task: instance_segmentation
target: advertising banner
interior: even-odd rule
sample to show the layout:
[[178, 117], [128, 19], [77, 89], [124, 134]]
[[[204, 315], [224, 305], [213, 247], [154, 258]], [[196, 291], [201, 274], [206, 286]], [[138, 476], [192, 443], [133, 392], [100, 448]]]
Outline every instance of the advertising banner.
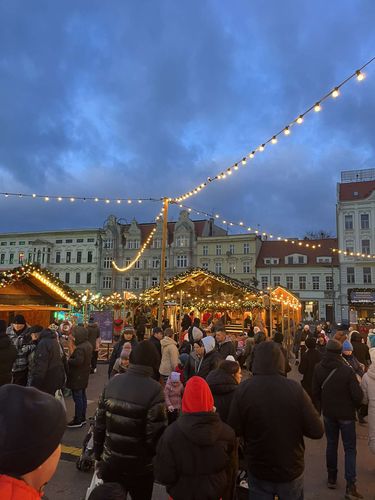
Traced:
[[102, 343], [112, 343], [113, 323], [113, 311], [107, 310], [99, 311], [91, 312], [89, 316], [93, 316], [98, 325], [100, 329], [100, 337]]

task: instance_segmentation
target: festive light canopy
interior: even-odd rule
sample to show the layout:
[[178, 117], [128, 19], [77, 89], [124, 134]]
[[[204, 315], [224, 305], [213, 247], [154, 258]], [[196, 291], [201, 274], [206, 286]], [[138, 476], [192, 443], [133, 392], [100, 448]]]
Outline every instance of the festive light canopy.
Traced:
[[136, 294], [129, 292], [124, 292], [124, 295], [114, 291], [111, 295], [104, 296], [99, 293], [93, 293], [89, 290], [85, 290], [87, 291], [81, 294], [80, 295], [80, 302], [87, 305], [91, 305], [98, 309], [106, 309], [114, 307], [120, 307], [126, 304], [131, 304], [138, 303], [139, 300]]
[[279, 286], [270, 291], [271, 296], [271, 300], [274, 302], [275, 301], [286, 306], [297, 310], [301, 308], [301, 304], [298, 298], [292, 293], [288, 290], [283, 287]]
[[79, 295], [45, 268], [42, 269], [39, 265], [33, 264], [25, 264], [25, 265], [9, 270], [5, 271], [0, 274], [0, 288], [4, 288], [10, 286], [18, 281], [21, 281], [27, 278], [33, 281], [34, 279], [37, 283], [41, 284], [51, 291], [65, 303], [65, 302], [75, 307], [79, 306]]

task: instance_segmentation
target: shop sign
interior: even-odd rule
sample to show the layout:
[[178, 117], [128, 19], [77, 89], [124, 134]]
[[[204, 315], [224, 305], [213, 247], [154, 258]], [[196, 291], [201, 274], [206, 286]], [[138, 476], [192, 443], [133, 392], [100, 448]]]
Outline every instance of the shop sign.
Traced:
[[349, 298], [350, 303], [354, 304], [357, 303], [375, 303], [375, 291], [369, 291], [363, 290], [365, 291], [350, 291]]

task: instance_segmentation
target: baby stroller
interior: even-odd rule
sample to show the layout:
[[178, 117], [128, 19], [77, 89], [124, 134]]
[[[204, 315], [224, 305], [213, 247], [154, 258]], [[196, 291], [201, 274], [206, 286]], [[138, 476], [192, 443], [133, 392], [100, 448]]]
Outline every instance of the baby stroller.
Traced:
[[91, 471], [94, 467], [95, 460], [94, 457], [94, 427], [95, 417], [91, 417], [87, 420], [89, 420], [89, 429], [87, 434], [85, 437], [83, 442], [81, 455], [78, 458], [76, 464], [77, 469], [83, 472], [87, 472]]

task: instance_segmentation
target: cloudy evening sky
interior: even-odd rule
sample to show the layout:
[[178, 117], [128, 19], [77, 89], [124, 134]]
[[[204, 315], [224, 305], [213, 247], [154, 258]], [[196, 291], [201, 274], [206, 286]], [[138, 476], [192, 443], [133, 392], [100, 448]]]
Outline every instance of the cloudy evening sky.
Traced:
[[[0, 13], [0, 191], [66, 195], [117, 197], [157, 197], [178, 195], [224, 169], [272, 135], [375, 54], [375, 2], [371, 0], [330, 2], [320, 0], [301, 2], [294, 0], [234, 0], [230, 2], [207, 0], [174, 1], [170, 0], [63, 0], [1, 0]], [[216, 182], [188, 201], [192, 207], [222, 213], [226, 219], [243, 220], [249, 224], [286, 235], [303, 235], [306, 230], [335, 230], [336, 183], [342, 170], [375, 167], [375, 62], [366, 70], [367, 78], [361, 83], [354, 80], [344, 87], [340, 98], [326, 102], [322, 112], [308, 116], [302, 126], [294, 128], [291, 135], [258, 155], [257, 160], [225, 181]], [[111, 212], [124, 220], [149, 221], [159, 210], [159, 204], [127, 205], [58, 202], [7, 198], [2, 195], [0, 232], [101, 226]], [[179, 213], [173, 208], [171, 218]]]

